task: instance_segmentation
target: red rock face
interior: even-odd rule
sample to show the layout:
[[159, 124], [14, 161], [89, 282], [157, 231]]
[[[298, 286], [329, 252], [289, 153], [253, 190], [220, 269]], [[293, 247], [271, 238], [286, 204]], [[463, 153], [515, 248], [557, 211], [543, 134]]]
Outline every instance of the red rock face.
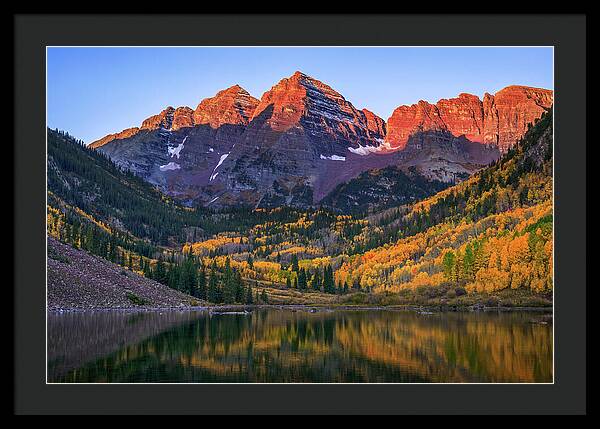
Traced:
[[113, 140], [131, 137], [142, 130], [156, 130], [161, 129], [174, 131], [198, 125], [208, 125], [216, 129], [226, 124], [239, 125], [247, 125], [259, 101], [255, 98], [250, 96], [248, 92], [239, 86], [239, 84], [219, 92], [213, 97], [203, 100], [195, 110], [185, 106], [174, 108], [169, 106], [160, 113], [144, 120], [140, 128], [135, 127], [127, 129], [119, 133], [108, 135], [90, 144], [90, 148], [98, 148]]
[[172, 127], [173, 130], [177, 130], [183, 128], [190, 127], [194, 126], [194, 121], [193, 116], [194, 112], [191, 108], [187, 107], [180, 107], [175, 110], [173, 114]]
[[432, 130], [443, 130], [445, 126], [440, 116], [436, 106], [421, 100], [419, 103], [409, 106], [401, 106], [394, 110], [392, 116], [388, 119], [387, 128], [386, 142], [392, 150], [400, 150], [405, 148], [409, 138], [413, 134], [419, 131]]
[[139, 132], [141, 130], [137, 127], [133, 127], [124, 130], [118, 133], [110, 134], [106, 136], [101, 139], [94, 142], [89, 145], [90, 148], [97, 148], [111, 141], [118, 139], [125, 139], [131, 137]]
[[225, 124], [244, 125], [248, 123], [259, 102], [256, 98], [252, 97], [248, 92], [238, 85], [236, 85], [219, 92], [213, 97], [203, 100], [197, 107], [193, 115], [194, 125], [208, 124], [213, 128], [217, 128]]
[[498, 92], [493, 96], [486, 94], [483, 101], [484, 115], [484, 143], [497, 144], [501, 152], [505, 152], [517, 142], [525, 133], [529, 124], [533, 123], [540, 118], [544, 111], [553, 105], [553, 91], [549, 90], [522, 86], [509, 86]]
[[404, 149], [410, 136], [420, 131], [448, 131], [457, 137], [464, 135], [469, 141], [497, 145], [501, 152], [505, 152], [521, 138], [526, 131], [528, 124], [534, 123], [553, 102], [553, 92], [550, 90], [520, 86], [508, 86], [494, 95], [485, 94], [483, 102], [476, 96], [462, 93], [456, 98], [439, 100], [435, 105], [422, 101], [411, 106], [399, 106], [388, 120], [386, 141], [392, 149]]
[[305, 112], [305, 108], [306, 88], [299, 84], [299, 76], [294, 75], [290, 78], [283, 79], [263, 95], [252, 116], [251, 121], [262, 119], [267, 127], [276, 132], [284, 132], [299, 122], [300, 118]]
[[142, 122], [141, 129], [144, 130], [152, 130], [160, 128], [168, 129], [172, 128], [171, 127], [175, 110], [173, 107], [169, 106], [160, 113], [161, 114], [151, 116]]
[[475, 142], [482, 142], [483, 118], [483, 108], [481, 100], [476, 96], [470, 94], [462, 93], [456, 98], [439, 100], [436, 106], [443, 121], [450, 132], [456, 136], [464, 135], [469, 140]]

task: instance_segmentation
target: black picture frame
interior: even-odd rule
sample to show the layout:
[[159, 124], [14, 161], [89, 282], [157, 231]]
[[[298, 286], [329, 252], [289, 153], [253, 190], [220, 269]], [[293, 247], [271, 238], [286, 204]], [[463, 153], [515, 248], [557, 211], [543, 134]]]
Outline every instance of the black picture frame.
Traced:
[[[586, 255], [586, 131], [586, 15], [566, 15], [96, 15], [14, 15], [14, 22], [14, 336], [14, 410], [16, 414], [103, 413], [258, 414], [309, 414], [409, 414], [418, 413], [441, 414], [583, 414], [586, 409]], [[555, 72], [555, 383], [539, 385], [386, 385], [319, 385], [303, 384], [281, 385], [76, 385], [46, 384], [45, 279], [46, 156], [45, 55], [48, 46], [94, 45], [234, 45], [479, 46], [554, 46]]]

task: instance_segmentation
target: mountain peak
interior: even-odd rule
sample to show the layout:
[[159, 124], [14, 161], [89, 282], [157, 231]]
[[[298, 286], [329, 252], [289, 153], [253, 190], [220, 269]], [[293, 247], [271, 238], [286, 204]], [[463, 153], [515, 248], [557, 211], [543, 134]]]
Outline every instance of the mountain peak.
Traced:
[[293, 73], [293, 75], [289, 78], [293, 79], [308, 78], [310, 78], [311, 77], [302, 72], [298, 70]]
[[173, 119], [173, 115], [175, 110], [172, 106], [168, 106], [168, 107], [161, 111], [159, 114], [151, 116], [142, 122], [140, 129], [145, 130], [149, 130], [161, 128], [167, 129], [171, 129]]
[[194, 123], [198, 125], [207, 124], [213, 128], [217, 128], [225, 124], [231, 124], [236, 125], [243, 124], [247, 124], [255, 109], [259, 102], [259, 100], [253, 97], [243, 88], [237, 84], [220, 91], [213, 97], [202, 100], [198, 105], [193, 115]]
[[221, 96], [225, 94], [249, 94], [241, 85], [237, 84], [236, 84], [218, 92], [215, 96], [216, 97]]

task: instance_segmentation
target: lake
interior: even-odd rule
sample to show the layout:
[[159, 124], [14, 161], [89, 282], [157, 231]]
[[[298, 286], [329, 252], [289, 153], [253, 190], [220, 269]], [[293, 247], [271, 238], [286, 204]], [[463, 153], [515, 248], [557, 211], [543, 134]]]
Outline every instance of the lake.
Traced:
[[504, 312], [446, 312], [423, 314], [411, 311], [373, 310], [330, 310], [313, 312], [271, 308], [254, 310], [248, 314], [211, 314], [207, 311], [99, 311], [52, 313], [48, 314], [48, 382], [73, 383], [89, 382], [158, 383], [253, 383], [257, 382], [336, 383], [521, 382], [553, 382], [553, 340], [551, 313], [522, 311]]

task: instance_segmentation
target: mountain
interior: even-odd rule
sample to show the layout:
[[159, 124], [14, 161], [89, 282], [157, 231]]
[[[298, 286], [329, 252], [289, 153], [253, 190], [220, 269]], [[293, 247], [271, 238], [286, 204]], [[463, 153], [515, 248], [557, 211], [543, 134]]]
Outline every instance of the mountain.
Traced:
[[[415, 105], [398, 107], [387, 122], [367, 109], [360, 110], [329, 86], [299, 71], [276, 84], [258, 100], [237, 84], [199, 103], [195, 110], [188, 107], [169, 108], [143, 121], [140, 127], [130, 128], [91, 143], [90, 147], [105, 154], [121, 167], [131, 171], [186, 204], [219, 207], [244, 205], [252, 207], [273, 207], [288, 205], [305, 208], [317, 205], [340, 184], [353, 179], [368, 170], [396, 166], [406, 172], [412, 168], [422, 178], [452, 184], [464, 179], [495, 160], [522, 136], [528, 126], [552, 104], [552, 91], [518, 86], [508, 87], [493, 95], [486, 94], [483, 101], [469, 93], [433, 104], [422, 101]], [[413, 198], [417, 195], [403, 195], [399, 200]]]

